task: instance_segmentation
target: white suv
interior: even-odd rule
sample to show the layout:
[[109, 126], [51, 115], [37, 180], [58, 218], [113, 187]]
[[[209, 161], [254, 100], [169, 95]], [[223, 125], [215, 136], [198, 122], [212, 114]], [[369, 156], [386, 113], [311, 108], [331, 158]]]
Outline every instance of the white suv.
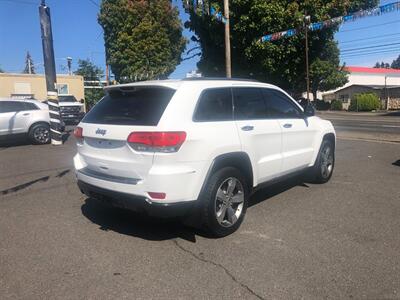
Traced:
[[315, 182], [324, 183], [330, 179], [334, 167], [335, 133], [332, 123], [314, 116], [314, 110], [309, 107], [305, 110], [284, 91], [273, 85], [243, 80], [189, 79], [178, 81], [154, 81], [106, 87], [106, 95], [84, 118], [75, 130], [78, 152], [74, 159], [79, 188], [88, 196], [127, 209], [145, 211], [151, 215], [166, 216], [183, 216], [186, 222], [193, 223], [201, 222], [215, 236], [225, 236], [235, 231], [244, 219], [250, 194], [264, 183], [274, 181], [306, 170], [311, 171]]
[[50, 138], [49, 132], [50, 130], [50, 120], [48, 108], [48, 105], [35, 100], [0, 99], [0, 140], [8, 140], [11, 138], [21, 136], [28, 137], [32, 143], [39, 144], [45, 144], [49, 142]]

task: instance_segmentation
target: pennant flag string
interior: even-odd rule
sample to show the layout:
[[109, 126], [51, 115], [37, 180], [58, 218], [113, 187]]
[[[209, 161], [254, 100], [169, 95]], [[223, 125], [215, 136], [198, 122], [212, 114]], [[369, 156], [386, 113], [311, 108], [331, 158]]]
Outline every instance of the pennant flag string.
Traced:
[[217, 10], [213, 7], [211, 7], [210, 12], [211, 16], [215, 17], [216, 19], [217, 20], [225, 24], [227, 20], [226, 19], [223, 15], [222, 12], [221, 12]]
[[[350, 15], [343, 16], [320, 22], [312, 23], [307, 26], [310, 31], [315, 31], [334, 26], [340, 24], [349, 22], [354, 21], [361, 18], [373, 16], [378, 16], [383, 14], [392, 12], [400, 10], [400, 2], [396, 2], [366, 10], [362, 10]], [[263, 42], [275, 41], [280, 39], [284, 37], [290, 37], [296, 35], [302, 31], [299, 29], [288, 29], [290, 30], [275, 33], [266, 35], [260, 38], [260, 41]]]

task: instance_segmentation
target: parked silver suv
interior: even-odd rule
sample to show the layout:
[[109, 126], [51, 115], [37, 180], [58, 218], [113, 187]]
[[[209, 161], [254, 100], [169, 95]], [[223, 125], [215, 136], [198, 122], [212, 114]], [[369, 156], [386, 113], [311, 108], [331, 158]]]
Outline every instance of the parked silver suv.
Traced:
[[20, 136], [29, 138], [30, 141], [35, 144], [45, 144], [49, 142], [50, 138], [49, 131], [50, 133], [50, 125], [49, 127], [50, 120], [49, 116], [48, 105], [35, 100], [0, 99], [0, 139], [3, 140]]

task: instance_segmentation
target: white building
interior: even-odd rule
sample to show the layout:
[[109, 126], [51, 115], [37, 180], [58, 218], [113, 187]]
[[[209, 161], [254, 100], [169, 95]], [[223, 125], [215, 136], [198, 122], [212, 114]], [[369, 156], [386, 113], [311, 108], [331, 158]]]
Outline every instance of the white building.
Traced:
[[348, 78], [348, 83], [342, 87], [335, 90], [322, 93], [322, 99], [326, 101], [341, 100], [343, 104], [343, 108], [347, 110], [350, 103], [350, 101], [354, 94], [368, 92], [375, 92], [382, 100], [386, 100], [389, 98], [397, 99], [399, 97], [398, 92], [400, 88], [400, 70], [379, 68], [357, 67], [346, 67], [346, 69], [349, 73]]

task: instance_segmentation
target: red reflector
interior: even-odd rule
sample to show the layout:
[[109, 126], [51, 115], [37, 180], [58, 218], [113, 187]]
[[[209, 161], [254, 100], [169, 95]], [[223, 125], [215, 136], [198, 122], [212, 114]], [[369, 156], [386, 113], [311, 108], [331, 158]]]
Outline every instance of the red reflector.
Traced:
[[166, 193], [152, 192], [148, 192], [149, 196], [153, 199], [159, 199], [161, 200], [166, 198]]
[[153, 147], [169, 147], [181, 145], [185, 141], [186, 137], [186, 132], [132, 132], [128, 137], [128, 142], [131, 143], [142, 144], [147, 145]]
[[80, 127], [76, 127], [74, 131], [74, 136], [77, 138], [83, 138], [83, 129]]

